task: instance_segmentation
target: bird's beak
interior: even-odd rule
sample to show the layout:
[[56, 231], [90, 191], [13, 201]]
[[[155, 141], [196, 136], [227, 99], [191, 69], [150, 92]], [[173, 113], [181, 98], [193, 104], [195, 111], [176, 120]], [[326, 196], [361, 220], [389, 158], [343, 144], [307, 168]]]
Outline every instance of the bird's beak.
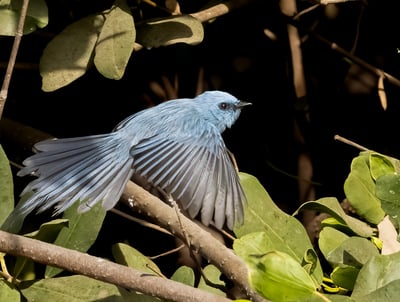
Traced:
[[243, 101], [239, 101], [239, 104], [236, 105], [237, 108], [240, 109], [243, 107], [250, 105], [252, 105], [252, 103]]

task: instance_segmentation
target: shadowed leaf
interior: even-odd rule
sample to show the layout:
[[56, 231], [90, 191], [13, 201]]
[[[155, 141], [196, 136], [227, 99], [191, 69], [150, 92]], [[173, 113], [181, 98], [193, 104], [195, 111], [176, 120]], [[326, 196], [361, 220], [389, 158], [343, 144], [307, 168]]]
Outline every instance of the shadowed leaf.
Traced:
[[203, 24], [195, 18], [188, 15], [181, 15], [179, 16], [173, 16], [165, 18], [149, 20], [137, 25], [137, 42], [147, 48], [166, 46], [178, 43], [185, 43], [191, 45], [199, 44], [203, 40], [204, 34]]

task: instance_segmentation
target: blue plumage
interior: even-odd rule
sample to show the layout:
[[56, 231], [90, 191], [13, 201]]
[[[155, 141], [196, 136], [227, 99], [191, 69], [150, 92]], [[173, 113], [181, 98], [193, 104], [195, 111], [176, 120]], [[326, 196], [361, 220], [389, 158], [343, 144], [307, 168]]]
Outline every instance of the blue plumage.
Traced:
[[29, 199], [17, 208], [20, 214], [25, 215], [35, 210], [39, 212], [55, 207], [55, 213], [61, 213], [78, 200], [82, 201], [77, 211], [85, 212], [101, 200], [104, 208], [108, 210], [114, 207], [121, 195], [127, 182], [134, 174], [138, 174], [176, 199], [192, 218], [200, 215], [202, 223], [206, 225], [213, 224], [220, 229], [226, 224], [231, 230], [236, 220], [243, 220], [243, 205], [245, 198], [238, 176], [220, 133], [232, 126], [239, 116], [242, 107], [249, 104], [240, 101], [228, 93], [217, 91], [208, 91], [192, 99], [178, 99], [165, 102], [159, 105], [139, 112], [122, 121], [111, 133], [84, 137], [48, 140], [35, 144], [36, 154], [26, 159], [23, 163], [25, 167], [18, 172], [18, 176], [33, 175], [39, 177], [30, 183], [21, 194], [33, 192]]

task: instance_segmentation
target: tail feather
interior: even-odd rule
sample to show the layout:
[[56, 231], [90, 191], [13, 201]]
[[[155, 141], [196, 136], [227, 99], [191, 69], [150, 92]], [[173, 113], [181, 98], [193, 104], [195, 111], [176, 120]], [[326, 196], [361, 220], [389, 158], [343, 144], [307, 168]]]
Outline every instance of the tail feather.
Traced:
[[25, 214], [35, 210], [41, 212], [55, 206], [55, 214], [63, 212], [79, 199], [82, 203], [79, 209], [81, 213], [87, 210], [102, 199], [109, 210], [116, 204], [126, 184], [132, 174], [132, 158], [129, 154], [129, 142], [121, 137], [120, 133], [114, 132], [109, 134], [67, 139], [50, 140], [38, 143], [35, 147], [39, 152], [24, 161], [25, 167], [17, 174], [21, 176], [32, 174], [39, 177], [29, 184], [20, 195], [30, 192], [34, 192], [19, 209]]

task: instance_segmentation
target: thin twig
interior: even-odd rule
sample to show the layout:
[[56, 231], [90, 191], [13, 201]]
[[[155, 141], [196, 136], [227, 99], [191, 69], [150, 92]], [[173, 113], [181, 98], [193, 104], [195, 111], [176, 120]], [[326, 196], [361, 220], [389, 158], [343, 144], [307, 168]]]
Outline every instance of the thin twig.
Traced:
[[367, 148], [354, 142], [339, 135], [335, 135], [334, 138], [336, 140], [340, 141], [356, 148], [362, 151], [367, 151], [371, 150]]
[[5, 76], [2, 88], [0, 92], [0, 119], [1, 119], [4, 109], [7, 98], [9, 85], [10, 85], [11, 78], [14, 68], [19, 47], [23, 34], [23, 30], [28, 7], [29, 3], [29, 0], [24, 0], [21, 9], [21, 13], [18, 24], [12, 49]]
[[175, 253], [184, 248], [185, 248], [185, 244], [182, 244], [177, 247], [166, 252], [153, 256], [147, 256], [149, 259], [154, 260], [158, 258], [162, 257]]
[[110, 212], [114, 212], [113, 213], [129, 220], [137, 223], [145, 227], [156, 230], [157, 231], [173, 236], [169, 231], [164, 228], [162, 228], [159, 226], [155, 224], [145, 221], [145, 220], [134, 217], [126, 213], [115, 208], [111, 209]]

